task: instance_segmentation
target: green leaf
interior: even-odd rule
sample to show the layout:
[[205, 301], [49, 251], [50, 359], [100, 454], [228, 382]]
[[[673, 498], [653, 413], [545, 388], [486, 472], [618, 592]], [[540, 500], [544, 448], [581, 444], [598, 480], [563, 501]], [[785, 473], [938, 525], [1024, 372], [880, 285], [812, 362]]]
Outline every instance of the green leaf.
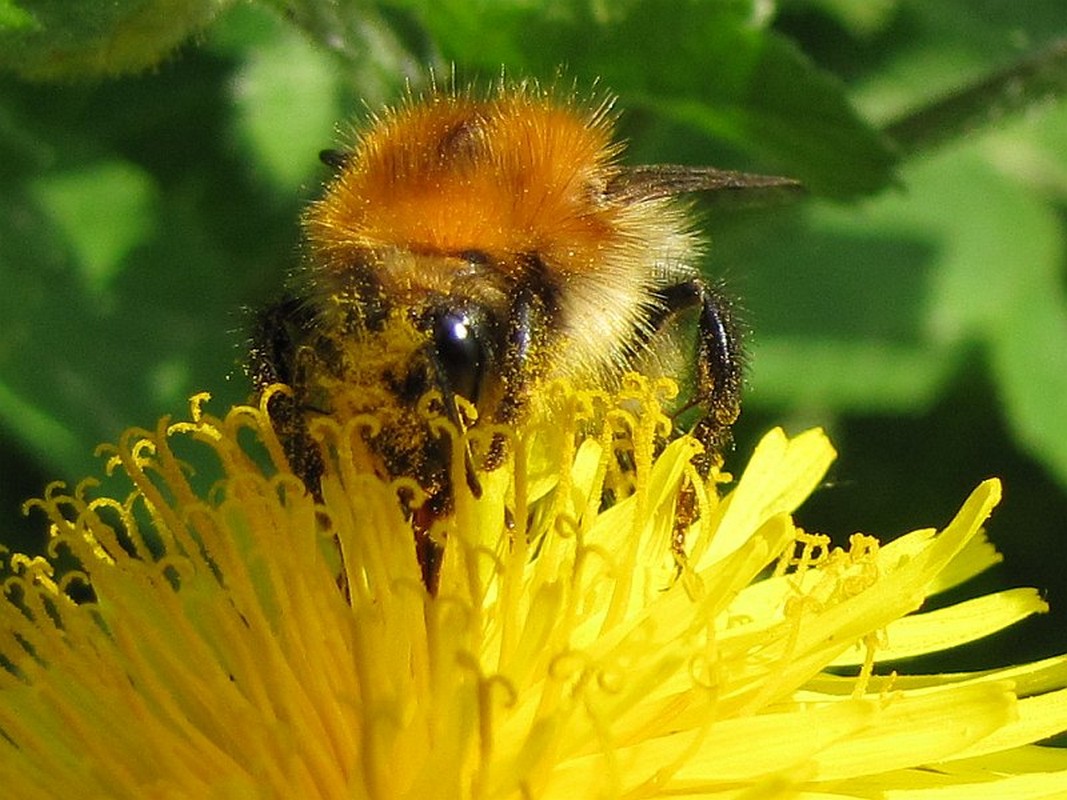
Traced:
[[[783, 222], [767, 223], [759, 246], [725, 232], [711, 253], [717, 263], [740, 261], [747, 250], [759, 267], [745, 281], [745, 296], [754, 330], [751, 404], [856, 412], [913, 412], [928, 408], [954, 370], [972, 350], [988, 360], [999, 396], [1021, 444], [1063, 479], [1067, 479], [1067, 303], [1062, 286], [1062, 270], [1067, 252], [1063, 219], [1054, 206], [1017, 175], [995, 167], [997, 155], [1006, 150], [1018, 156], [1018, 138], [1007, 137], [979, 147], [956, 147], [909, 165], [901, 174], [907, 188], [855, 208], [811, 207], [800, 225]], [[1041, 126], [1055, 128], [1061, 117], [1055, 113]]]
[[841, 198], [880, 190], [892, 181], [895, 159], [883, 137], [850, 108], [843, 83], [821, 71], [784, 37], [760, 25], [756, 5], [732, 0], [720, 2], [636, 0], [599, 15], [598, 4], [553, 5], [549, 11], [517, 3], [498, 4], [473, 13], [468, 3], [450, 2], [406, 3], [440, 42], [445, 56], [495, 76], [503, 63], [516, 75], [532, 74], [551, 81], [562, 63], [574, 77], [597, 76], [606, 87], [620, 94], [624, 110], [645, 109], [691, 127], [713, 140], [728, 142], [806, 184], [816, 192]]
[[259, 41], [242, 51], [244, 59], [234, 79], [234, 96], [238, 137], [252, 151], [249, 155], [268, 173], [276, 191], [283, 195], [295, 196], [318, 164], [317, 153], [335, 142], [337, 122], [347, 115], [341, 107], [339, 71], [335, 62], [292, 27], [284, 27], [265, 15], [256, 14], [260, 26], [272, 28], [272, 36], [263, 36], [262, 28], [257, 35]]
[[914, 110], [887, 125], [886, 132], [905, 152], [927, 149], [942, 142], [970, 134], [982, 126], [1001, 123], [1006, 116], [1048, 103], [1051, 98], [1067, 94], [1067, 39], [1058, 41], [1040, 53], [1028, 55], [1014, 63]]
[[150, 235], [157, 222], [156, 187], [151, 178], [129, 162], [109, 161], [85, 165], [71, 171], [44, 175], [32, 183], [31, 193], [57, 226], [57, 232], [68, 244], [79, 270], [81, 283], [96, 301], [105, 301], [107, 291], [123, 267], [127, 255]]
[[11, 29], [23, 29], [35, 26], [35, 20], [32, 14], [19, 7], [15, 0], [0, 0], [0, 33], [6, 28]]
[[860, 2], [853, 0], [788, 0], [779, 4], [784, 11], [795, 11], [799, 9], [818, 9], [834, 19], [839, 25], [854, 36], [867, 38], [881, 32], [890, 24], [901, 5], [901, 0], [864, 0]]
[[949, 354], [916, 347], [906, 347], [883, 341], [866, 341], [814, 340], [805, 338], [762, 337], [757, 339], [752, 351], [753, 370], [748, 401], [755, 407], [773, 406], [803, 409], [809, 415], [821, 415], [824, 422], [836, 412], [861, 410], [865, 413], [898, 413], [904, 410], [928, 407], [949, 376], [954, 363]]
[[801, 408], [829, 417], [845, 411], [871, 413], [914, 411], [929, 406], [954, 369], [959, 357], [951, 342], [931, 342], [924, 332], [927, 291], [938, 248], [936, 232], [901, 222], [892, 211], [901, 198], [887, 197], [867, 203], [862, 211], [821, 202], [789, 215], [766, 213], [760, 224], [739, 229], [716, 225], [708, 265], [715, 275], [726, 275], [728, 285], [740, 294], [752, 332], [749, 407]]
[[[0, 151], [4, 178], [0, 182], [0, 320], [0, 428], [52, 476], [74, 479], [99, 469], [92, 450], [102, 441], [113, 441], [128, 425], [151, 425], [163, 413], [181, 413], [189, 394], [209, 387], [223, 403], [241, 400], [249, 391], [240, 376], [243, 307], [277, 294], [295, 258], [300, 197], [291, 189], [282, 192], [255, 178], [272, 174], [252, 147], [234, 148], [235, 113], [231, 92], [237, 64], [205, 54], [149, 74], [101, 84], [41, 88], [8, 79], [0, 83]], [[294, 144], [300, 156], [313, 157], [323, 142]]]
[[212, 19], [227, 0], [82, 0], [75, 2], [60, 0], [21, 0], [21, 8], [8, 0], [0, 0], [0, 22], [12, 21], [7, 27], [0, 27], [0, 66], [32, 79], [83, 79], [99, 75], [112, 75], [139, 70], [157, 63], [196, 30]]
[[1018, 440], [1056, 475], [1061, 483], [1067, 484], [1067, 343], [1067, 307], [1062, 296], [1062, 287], [1054, 275], [1045, 274], [1006, 314], [1003, 328], [991, 345], [992, 366], [1008, 416]]

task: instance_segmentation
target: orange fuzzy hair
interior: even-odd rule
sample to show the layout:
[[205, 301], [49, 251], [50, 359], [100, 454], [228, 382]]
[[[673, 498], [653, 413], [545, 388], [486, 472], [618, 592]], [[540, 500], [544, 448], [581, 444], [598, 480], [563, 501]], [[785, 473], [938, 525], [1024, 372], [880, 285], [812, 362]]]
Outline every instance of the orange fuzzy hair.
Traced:
[[[612, 184], [624, 172], [617, 159], [623, 147], [614, 141], [610, 99], [590, 104], [530, 85], [498, 84], [487, 96], [435, 90], [388, 110], [358, 131], [339, 159], [339, 169], [321, 199], [311, 205], [304, 220], [312, 282], [321, 298], [343, 296], [358, 273], [369, 273], [386, 294], [399, 304], [417, 303], [429, 293], [468, 297], [505, 313], [510, 292], [535, 272], [559, 289], [553, 325], [559, 333], [547, 377], [605, 380], [626, 368], [633, 353], [634, 331], [646, 331], [656, 288], [666, 276], [692, 275], [700, 250], [685, 206], [676, 197], [627, 195]], [[337, 303], [323, 303], [324, 314], [338, 311]], [[481, 256], [493, 267], [472, 269]]]
[[481, 100], [466, 94], [436, 94], [389, 111], [358, 136], [344, 167], [323, 199], [313, 206], [307, 221], [314, 249], [325, 262], [344, 269], [352, 251], [399, 247], [415, 252], [451, 255], [474, 250], [490, 253], [538, 253], [548, 262], [578, 271], [592, 268], [605, 241], [617, 235], [618, 213], [614, 206], [598, 206], [596, 199], [616, 172], [613, 161], [620, 148], [611, 142], [612, 126], [607, 102], [589, 111], [526, 87], [518, 87]]

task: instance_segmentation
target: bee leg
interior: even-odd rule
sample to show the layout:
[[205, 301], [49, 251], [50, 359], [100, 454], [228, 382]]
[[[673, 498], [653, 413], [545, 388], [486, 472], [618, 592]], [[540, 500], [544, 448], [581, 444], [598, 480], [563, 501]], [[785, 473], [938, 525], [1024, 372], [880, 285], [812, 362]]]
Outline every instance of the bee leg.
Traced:
[[[508, 322], [501, 345], [498, 372], [503, 381], [502, 395], [495, 416], [497, 422], [511, 424], [520, 418], [528, 398], [527, 394], [529, 386], [541, 368], [539, 363], [545, 352], [548, 333], [553, 327], [552, 323], [556, 308], [552, 292], [530, 281], [516, 287], [508, 312]], [[490, 457], [491, 464], [499, 463], [503, 455], [503, 439], [499, 437], [494, 443]]]
[[743, 368], [740, 330], [735, 318], [731, 301], [697, 276], [679, 283], [659, 289], [656, 293], [659, 305], [651, 320], [652, 336], [679, 314], [695, 308], [699, 309], [697, 353], [693, 396], [681, 412], [696, 407], [703, 413], [690, 433], [705, 446], [706, 451], [698, 466], [705, 473], [715, 456], [730, 442], [730, 427], [739, 415]]
[[[300, 339], [297, 334], [302, 332], [306, 335], [311, 329], [312, 317], [305, 303], [298, 298], [288, 297], [259, 312], [254, 319], [246, 371], [257, 393], [274, 384], [285, 384], [297, 392], [296, 357]], [[302, 479], [309, 492], [317, 499], [321, 499], [321, 479], [324, 468], [321, 454], [308, 432], [304, 414], [298, 396], [278, 393], [271, 397], [268, 409], [271, 421], [283, 446], [291, 471]]]
[[[680, 413], [695, 407], [700, 409], [702, 415], [690, 432], [704, 447], [704, 452], [694, 459], [693, 464], [699, 474], [706, 479], [719, 454], [730, 443], [730, 427], [739, 415], [743, 368], [740, 330], [735, 320], [731, 301], [697, 277], [657, 290], [658, 307], [650, 319], [651, 339], [680, 313], [694, 309], [699, 309], [697, 354], [693, 396]], [[698, 493], [691, 477], [686, 477], [679, 489], [670, 548], [680, 576], [688, 567], [686, 541], [690, 530], [700, 517]]]

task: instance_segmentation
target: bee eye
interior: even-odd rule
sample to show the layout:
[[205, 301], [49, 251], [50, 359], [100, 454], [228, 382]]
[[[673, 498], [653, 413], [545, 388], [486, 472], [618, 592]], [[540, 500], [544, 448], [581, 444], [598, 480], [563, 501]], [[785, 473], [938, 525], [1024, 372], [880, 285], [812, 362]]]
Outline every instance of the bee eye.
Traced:
[[434, 322], [433, 335], [437, 363], [448, 383], [448, 387], [451, 391], [472, 401], [476, 401], [486, 361], [486, 352], [483, 345], [484, 335], [481, 322], [466, 311], [449, 310], [440, 314]]

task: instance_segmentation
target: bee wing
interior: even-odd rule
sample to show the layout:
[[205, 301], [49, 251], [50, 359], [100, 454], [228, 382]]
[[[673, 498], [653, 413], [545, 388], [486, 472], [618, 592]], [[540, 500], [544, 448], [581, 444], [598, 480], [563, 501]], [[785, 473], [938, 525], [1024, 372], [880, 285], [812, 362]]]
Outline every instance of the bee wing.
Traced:
[[624, 203], [668, 197], [690, 193], [705, 192], [747, 200], [781, 199], [794, 198], [805, 192], [801, 183], [791, 178], [760, 175], [714, 168], [671, 164], [624, 167], [608, 182], [605, 192], [606, 198]]

